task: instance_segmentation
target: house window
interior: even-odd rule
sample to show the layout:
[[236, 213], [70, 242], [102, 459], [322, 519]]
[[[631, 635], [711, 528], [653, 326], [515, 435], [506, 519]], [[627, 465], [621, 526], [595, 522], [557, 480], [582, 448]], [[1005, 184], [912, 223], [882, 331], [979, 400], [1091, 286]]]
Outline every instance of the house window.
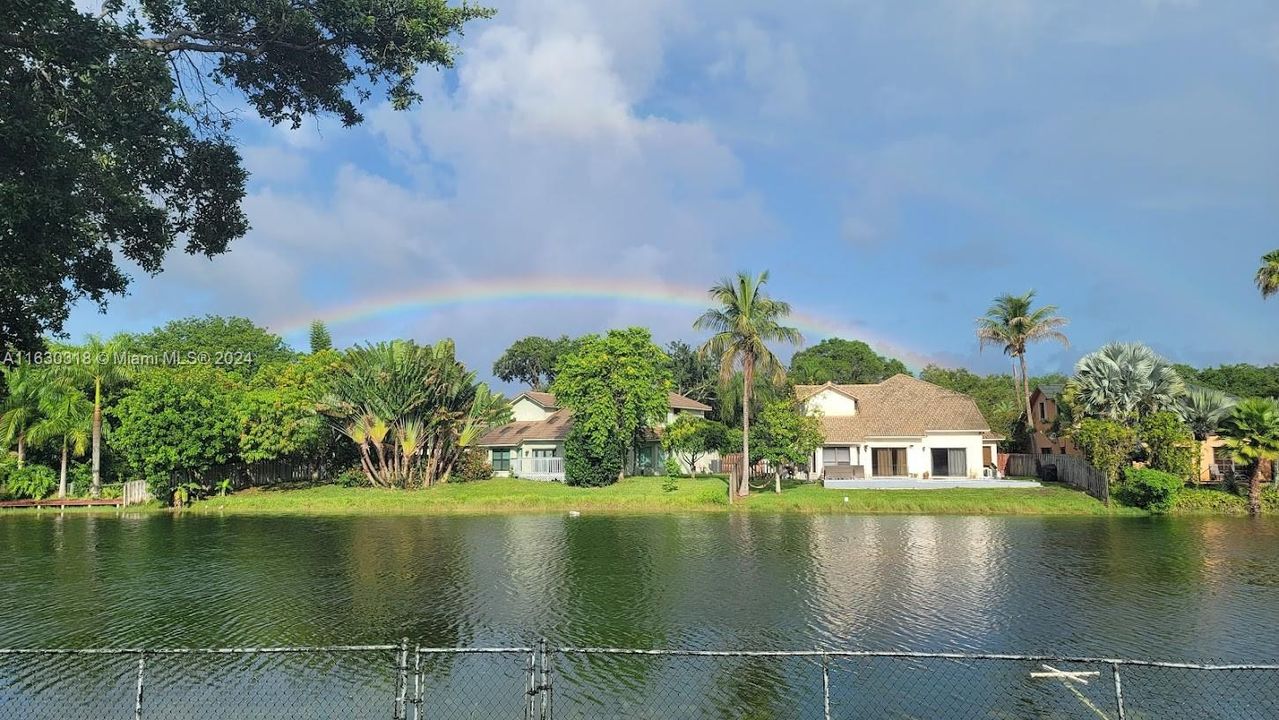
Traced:
[[1047, 422], [1046, 406], [1046, 402], [1042, 401], [1039, 404], [1039, 411], [1041, 421]]
[[1047, 455], [1052, 453], [1052, 449], [1053, 448], [1049, 447], [1045, 447], [1041, 448], [1041, 454]]
[[556, 450], [552, 448], [550, 449], [534, 449], [532, 456], [535, 458], [543, 458], [556, 457]]
[[1064, 455], [1067, 454], [1067, 450], [1065, 446], [1063, 445], [1060, 449], [1060, 454]]
[[823, 465], [850, 465], [851, 462], [850, 447], [823, 447]]
[[491, 463], [493, 471], [509, 471], [510, 469], [512, 452], [510, 448], [503, 448], [501, 449], [493, 449], [491, 452]]

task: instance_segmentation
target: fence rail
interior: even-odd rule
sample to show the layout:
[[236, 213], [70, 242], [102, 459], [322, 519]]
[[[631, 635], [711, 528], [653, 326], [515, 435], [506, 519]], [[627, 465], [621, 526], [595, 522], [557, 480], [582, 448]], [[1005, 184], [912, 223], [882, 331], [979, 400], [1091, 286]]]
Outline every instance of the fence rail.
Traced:
[[1005, 474], [1012, 476], [1032, 476], [1047, 481], [1059, 481], [1084, 491], [1091, 496], [1105, 503], [1109, 503], [1109, 486], [1106, 475], [1079, 456], [1055, 455], [1009, 454]]
[[550, 720], [556, 718], [902, 718], [1087, 718], [1109, 720], [1148, 718], [1271, 718], [1279, 716], [1279, 664], [1208, 664], [1097, 657], [987, 653], [843, 650], [684, 650], [554, 646], [543, 640], [525, 646], [439, 648], [401, 642], [395, 644], [241, 648], [0, 649], [0, 718], [61, 717], [179, 718], [388, 717], [394, 720], [437, 718]]

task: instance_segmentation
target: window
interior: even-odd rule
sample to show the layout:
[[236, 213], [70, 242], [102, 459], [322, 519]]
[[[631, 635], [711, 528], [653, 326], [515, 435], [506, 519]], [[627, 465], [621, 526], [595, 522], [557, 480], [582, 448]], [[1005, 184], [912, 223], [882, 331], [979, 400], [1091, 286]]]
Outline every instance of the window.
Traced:
[[1047, 455], [1052, 453], [1052, 448], [1050, 447], [1043, 447], [1045, 448], [1041, 448], [1041, 454]]
[[531, 455], [535, 458], [539, 458], [556, 457], [556, 450], [553, 448], [549, 449], [534, 449]]
[[1039, 404], [1039, 412], [1041, 421], [1047, 421], [1046, 402], [1042, 401]]
[[850, 465], [851, 462], [850, 447], [823, 447], [823, 465]]
[[493, 471], [510, 471], [510, 466], [512, 452], [510, 448], [504, 448], [498, 449], [496, 448], [491, 450], [491, 463]]

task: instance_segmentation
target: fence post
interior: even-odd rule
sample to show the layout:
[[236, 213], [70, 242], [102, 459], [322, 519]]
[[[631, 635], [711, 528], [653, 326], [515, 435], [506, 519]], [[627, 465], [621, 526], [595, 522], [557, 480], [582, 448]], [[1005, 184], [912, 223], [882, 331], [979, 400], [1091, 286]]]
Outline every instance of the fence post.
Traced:
[[139, 653], [136, 691], [135, 698], [135, 720], [141, 720], [142, 714], [143, 687], [143, 682], [145, 662], [145, 653]]
[[1122, 685], [1117, 662], [1111, 665], [1118, 720], [1125, 720], [1125, 711], [1122, 692]]
[[395, 700], [393, 708], [393, 720], [406, 720], [407, 669], [408, 638], [402, 638], [399, 651], [397, 655], [397, 669], [395, 693]]
[[540, 641], [541, 662], [542, 666], [541, 683], [541, 711], [540, 720], [551, 720], [551, 699], [552, 687], [550, 671], [548, 663], [547, 646], [545, 636]]
[[529, 654], [526, 668], [528, 676], [526, 693], [525, 716], [526, 720], [536, 720], [536, 659], [537, 651], [535, 647]]
[[829, 667], [829, 656], [823, 652], [821, 657], [821, 661], [823, 685], [823, 713], [824, 720], [831, 720], [830, 690]]
[[421, 708], [423, 700], [423, 689], [424, 681], [421, 660], [421, 645], [415, 645], [414, 656], [414, 687], [412, 703], [413, 707], [413, 720], [421, 720]]

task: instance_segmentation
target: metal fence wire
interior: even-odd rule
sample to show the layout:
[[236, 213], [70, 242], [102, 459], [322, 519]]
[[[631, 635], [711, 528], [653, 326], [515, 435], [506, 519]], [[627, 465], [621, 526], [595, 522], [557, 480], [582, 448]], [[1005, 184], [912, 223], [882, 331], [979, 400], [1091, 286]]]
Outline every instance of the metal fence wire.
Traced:
[[720, 651], [553, 647], [543, 640], [526, 647], [427, 648], [403, 640], [399, 644], [310, 647], [171, 649], [0, 649], [0, 720], [39, 718], [174, 718], [179, 720], [309, 718], [471, 719], [724, 718], [827, 720], [832, 718], [1061, 719], [1121, 720], [1279, 718], [1279, 665], [1214, 665], [1121, 659], [964, 653], [837, 651]]

